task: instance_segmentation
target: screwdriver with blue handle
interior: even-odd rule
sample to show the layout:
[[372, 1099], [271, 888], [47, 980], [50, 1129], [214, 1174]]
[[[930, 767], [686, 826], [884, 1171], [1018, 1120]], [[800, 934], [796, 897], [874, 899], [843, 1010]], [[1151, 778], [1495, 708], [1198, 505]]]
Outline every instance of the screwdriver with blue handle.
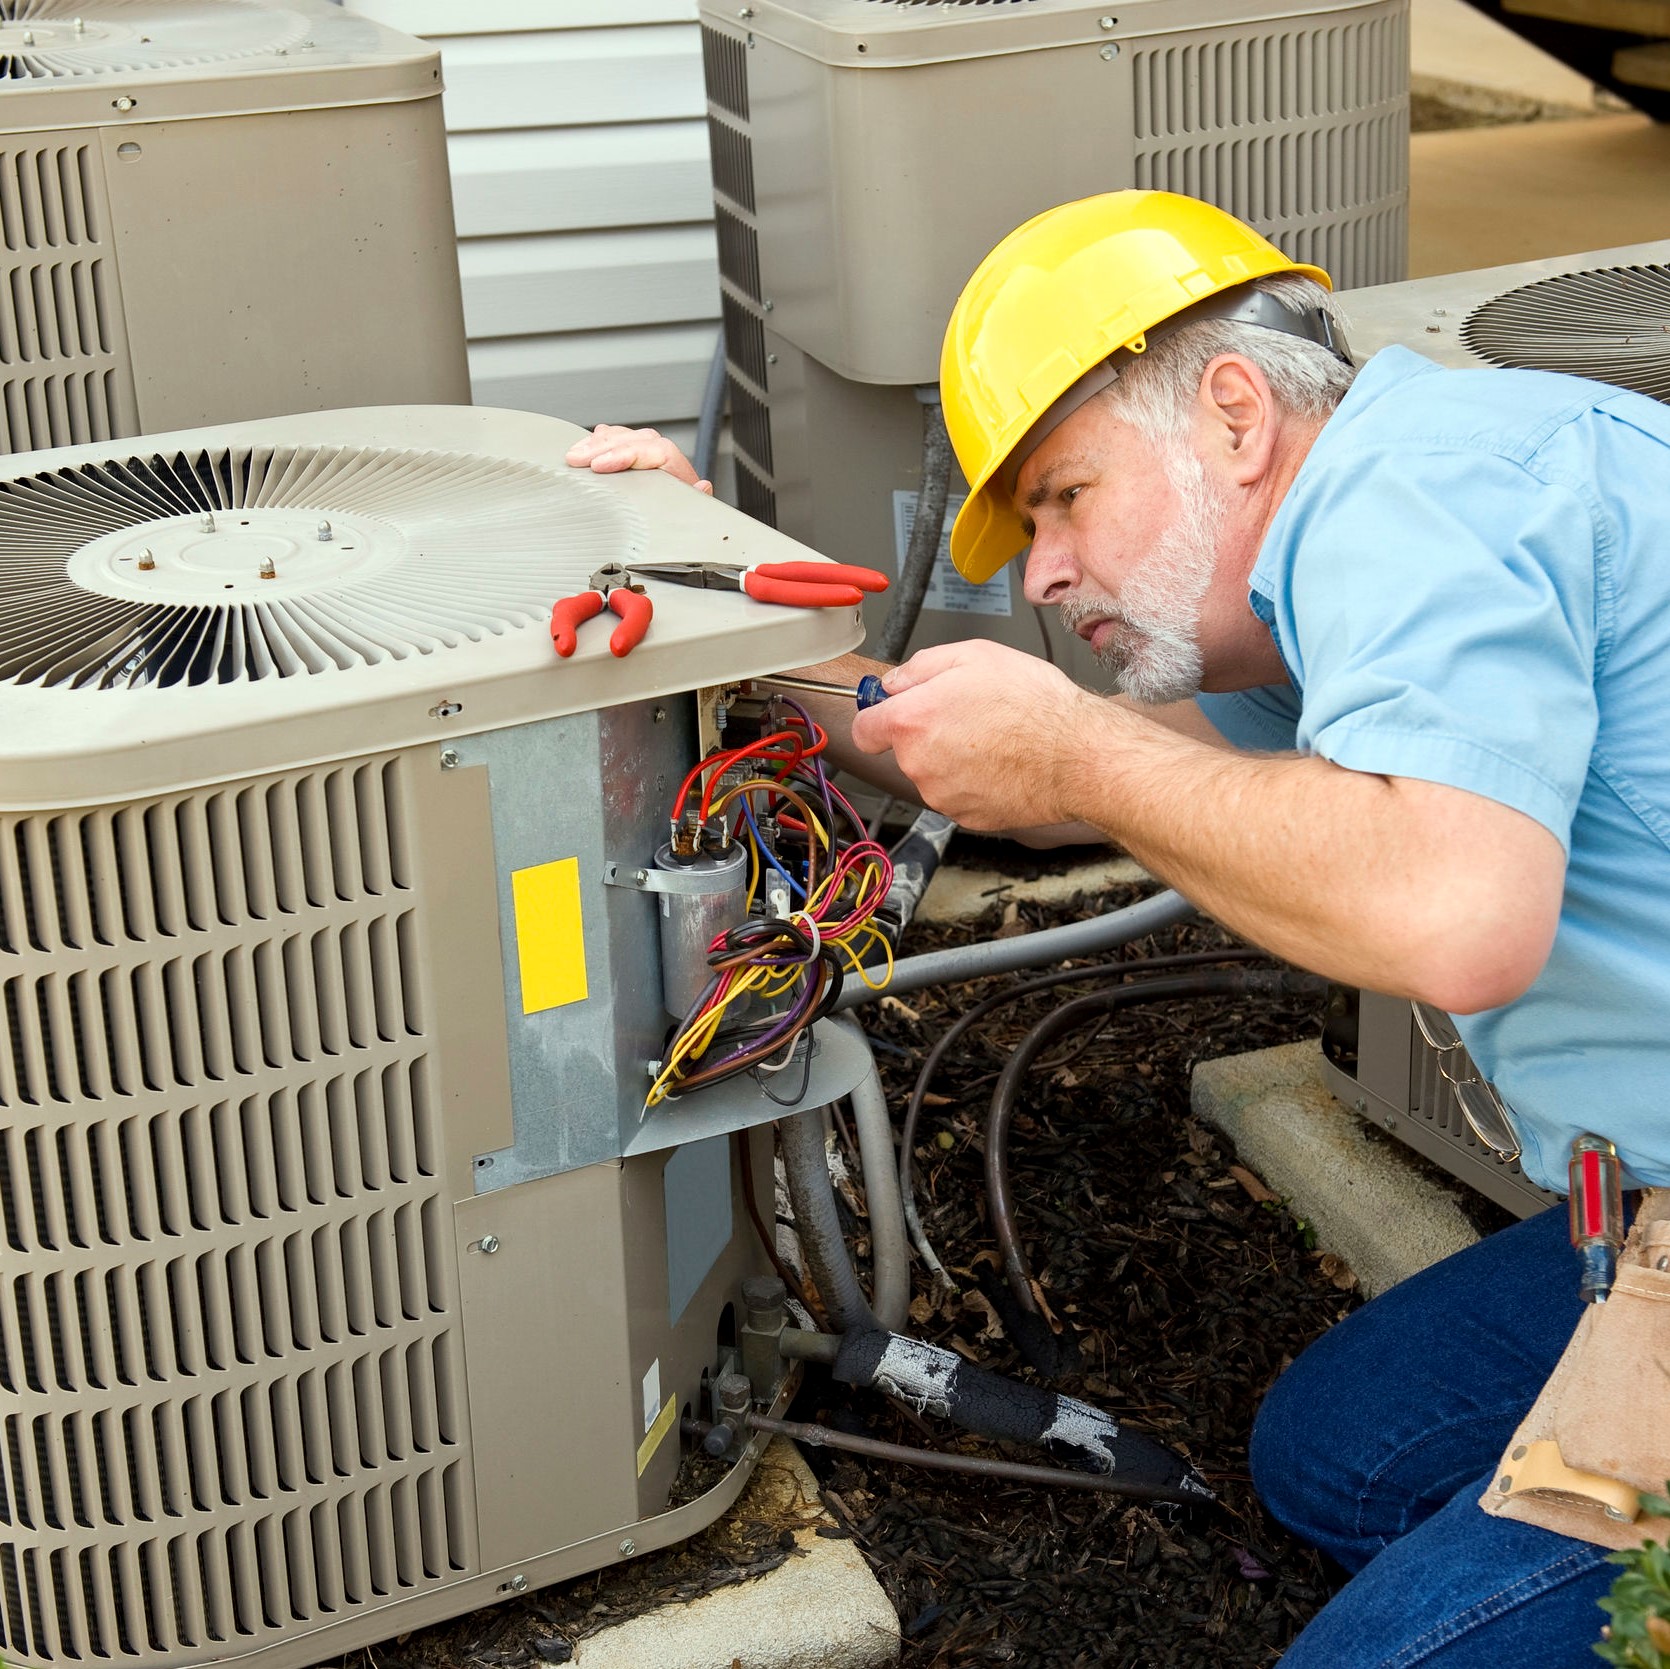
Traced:
[[855, 700], [857, 710], [863, 711], [887, 699], [888, 694], [879, 676], [868, 674], [861, 677], [855, 688], [828, 682], [783, 675], [757, 678], [751, 681], [775, 688], [791, 689], [824, 695], [833, 695]]

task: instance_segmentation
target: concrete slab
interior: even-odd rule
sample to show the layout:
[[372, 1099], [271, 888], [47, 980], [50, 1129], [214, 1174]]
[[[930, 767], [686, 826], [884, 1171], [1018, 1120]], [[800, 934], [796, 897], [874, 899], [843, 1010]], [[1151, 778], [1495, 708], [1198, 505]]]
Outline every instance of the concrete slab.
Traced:
[[1464, 87], [1535, 105], [1593, 110], [1595, 84], [1462, 0], [1410, 0], [1410, 62], [1412, 82]]
[[1228, 1135], [1243, 1162], [1288, 1203], [1293, 1213], [1314, 1225], [1319, 1248], [1334, 1252], [1351, 1267], [1365, 1296], [1374, 1296], [1437, 1260], [1476, 1241], [1479, 1235], [1458, 1205], [1456, 1191], [1418, 1169], [1394, 1142], [1366, 1135], [1362, 1122], [1333, 1098], [1322, 1080], [1320, 1046], [1307, 1042], [1202, 1063], [1191, 1082], [1193, 1112]]
[[1080, 863], [1027, 881], [994, 869], [960, 866], [939, 868], [924, 895], [914, 918], [919, 921], [944, 923], [974, 920], [997, 900], [1055, 904], [1065, 902], [1078, 894], [1093, 894], [1115, 886], [1148, 880], [1148, 874], [1133, 860], [1119, 855]]
[[577, 1669], [765, 1669], [885, 1669], [899, 1660], [899, 1623], [894, 1610], [853, 1542], [819, 1536], [818, 1528], [832, 1526], [810, 1469], [792, 1444], [779, 1438], [770, 1445], [732, 1513], [801, 1521], [794, 1534], [799, 1554], [765, 1577], [624, 1621], [579, 1641], [572, 1661]]
[[1619, 246], [1664, 237], [1670, 229], [1670, 129], [1636, 113], [1565, 121], [1415, 134], [1410, 143], [1410, 277], [1420, 277]]

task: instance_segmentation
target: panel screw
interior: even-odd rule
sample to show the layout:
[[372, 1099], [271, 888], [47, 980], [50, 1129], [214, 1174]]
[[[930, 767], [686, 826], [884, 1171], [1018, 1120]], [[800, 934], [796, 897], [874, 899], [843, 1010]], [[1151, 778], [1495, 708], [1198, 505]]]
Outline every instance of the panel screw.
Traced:
[[768, 298], [762, 302], [762, 307], [765, 312], [769, 313], [774, 311], [774, 301]]
[[653, 722], [659, 724], [665, 722], [667, 718], [667, 708], [658, 705], [653, 711]]
[[204, 532], [216, 532], [216, 525], [212, 513], [204, 513], [200, 521], [200, 530]]
[[647, 884], [649, 878], [647, 870], [639, 869], [634, 873], [634, 879], [637, 884], [641, 886]]
[[113, 100], [113, 108], [122, 112], [128, 112], [136, 107], [137, 102], [132, 96], [122, 95]]
[[1384, 1121], [1384, 1126], [1389, 1131], [1396, 1131], [1398, 1121], [1394, 1115], [1386, 1114]]
[[78, 17], [74, 19], [74, 32], [79, 35], [85, 33], [85, 23], [82, 18]]
[[1367, 1103], [1366, 1098], [1362, 1096], [1358, 1096], [1353, 1101], [1354, 1110], [1360, 1114], [1367, 1112]]
[[455, 749], [448, 748], [441, 751], [439, 758], [440, 768], [447, 770], [456, 768], [460, 762], [459, 756]]
[[26, 30], [23, 35], [21, 44], [26, 47], [31, 47], [36, 44], [34, 35], [32, 31]]
[[506, 1585], [509, 1590], [515, 1593], [521, 1593], [526, 1591], [529, 1585], [528, 1579], [524, 1574], [518, 1573], [509, 1579]]
[[331, 523], [327, 520], [321, 520], [318, 525], [317, 534], [319, 542], [330, 542], [333, 537]]
[[500, 1248], [500, 1239], [494, 1234], [485, 1234], [480, 1239], [478, 1243], [479, 1250], [485, 1255], [495, 1254]]
[[778, 363], [779, 357], [776, 353], [769, 353], [767, 356], [767, 364], [774, 365]]
[[1098, 18], [1098, 26], [1104, 30], [1112, 30], [1117, 24], [1117, 18], [1111, 15], [1104, 15]]
[[635, 1554], [636, 1550], [635, 1540], [626, 1537], [619, 1545], [619, 1550], [622, 1555], [629, 1557]]
[[745, 6], [739, 10], [739, 18], [745, 21], [750, 20], [755, 16], [755, 9], [750, 6]]
[[1109, 43], [1100, 48], [1099, 55], [1103, 61], [1112, 61], [1118, 57], [1120, 49], [1118, 43]]
[[276, 567], [272, 558], [262, 559], [259, 570], [259, 577], [264, 580], [276, 578]]
[[137, 568], [141, 571], [152, 571], [155, 567], [154, 553], [148, 548], [140, 550], [137, 562]]

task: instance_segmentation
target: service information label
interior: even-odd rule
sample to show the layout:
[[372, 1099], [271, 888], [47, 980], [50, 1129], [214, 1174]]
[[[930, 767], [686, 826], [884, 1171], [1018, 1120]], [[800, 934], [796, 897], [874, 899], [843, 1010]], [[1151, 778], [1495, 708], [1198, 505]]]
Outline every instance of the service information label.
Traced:
[[[982, 586], [970, 583], [957, 572], [950, 554], [950, 532], [958, 512], [966, 500], [965, 496], [948, 498], [940, 545], [922, 606], [950, 613], [1009, 617], [1012, 613], [1010, 574], [1004, 571]], [[914, 522], [919, 494], [897, 489], [893, 494], [897, 571], [902, 570]]]

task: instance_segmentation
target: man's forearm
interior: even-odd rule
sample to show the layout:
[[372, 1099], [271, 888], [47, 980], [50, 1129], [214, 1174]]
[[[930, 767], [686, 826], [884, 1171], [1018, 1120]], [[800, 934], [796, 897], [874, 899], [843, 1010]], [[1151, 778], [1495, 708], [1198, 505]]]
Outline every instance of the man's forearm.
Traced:
[[1542, 963], [1551, 929], [1545, 902], [1551, 868], [1557, 915], [1559, 852], [1552, 835], [1518, 814], [1454, 789], [1344, 769], [1318, 757], [1248, 755], [1212, 748], [1106, 703], [1083, 703], [1050, 756], [1057, 807], [1096, 826], [1209, 913], [1257, 943], [1305, 967], [1394, 994], [1420, 995], [1460, 1011], [1509, 1000]]

